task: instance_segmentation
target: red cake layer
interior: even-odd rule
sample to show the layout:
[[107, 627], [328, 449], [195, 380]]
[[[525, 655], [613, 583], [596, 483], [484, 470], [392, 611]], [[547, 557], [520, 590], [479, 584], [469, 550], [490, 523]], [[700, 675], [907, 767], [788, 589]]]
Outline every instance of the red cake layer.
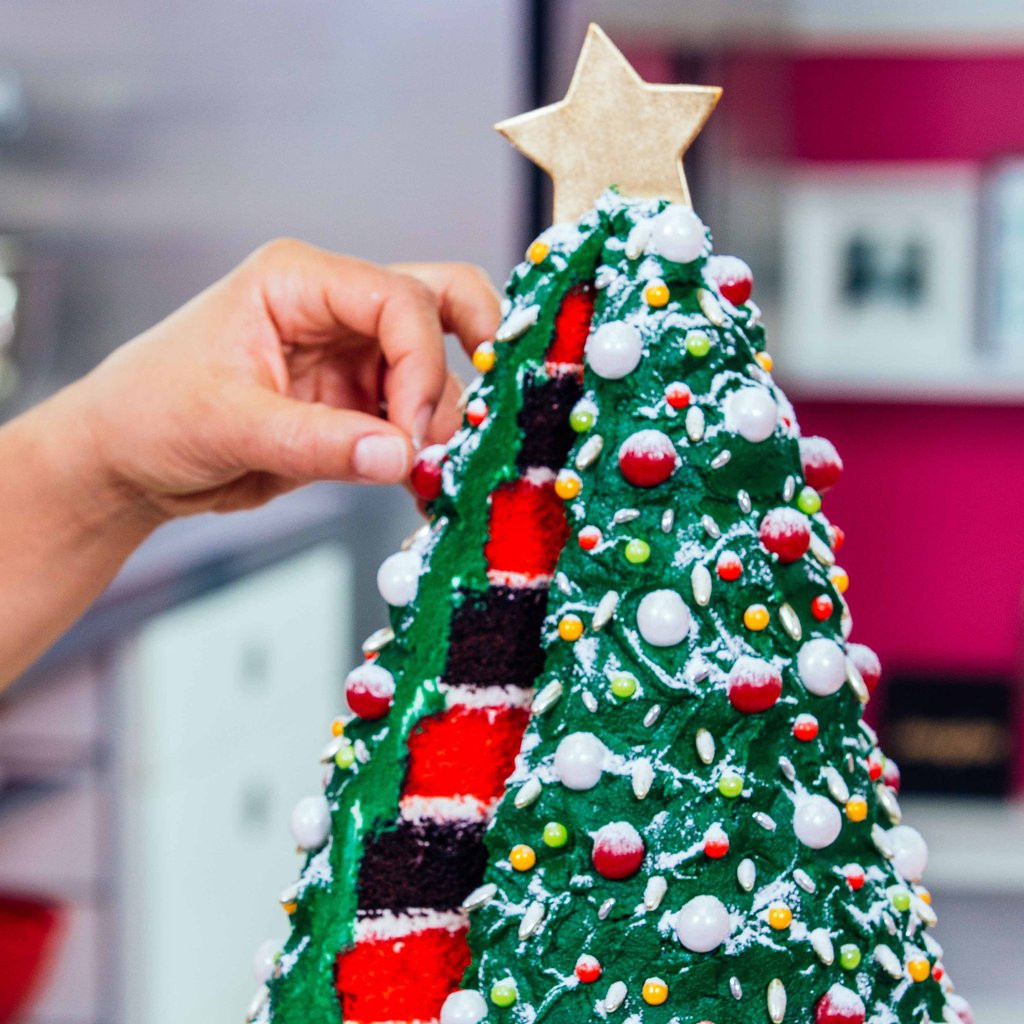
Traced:
[[503, 795], [506, 780], [511, 773], [529, 717], [529, 709], [520, 707], [475, 707], [457, 706], [442, 713], [424, 718], [409, 737], [409, 762], [402, 796], [473, 796], [483, 800], [492, 800]]
[[454, 931], [444, 928], [430, 928], [398, 937], [361, 940], [350, 950], [339, 955], [337, 962], [336, 986], [346, 1024], [399, 1021], [406, 1022], [436, 1020], [447, 994], [457, 988], [470, 960], [465, 928]]
[[565, 295], [555, 320], [554, 336], [545, 356], [546, 362], [556, 364], [570, 364], [579, 365], [583, 363], [584, 348], [590, 329], [596, 295], [596, 291], [591, 283], [576, 285]]
[[491, 496], [489, 538], [485, 547], [485, 556], [489, 571], [520, 574], [526, 577], [551, 576], [568, 535], [568, 526], [563, 500], [555, 494], [553, 480], [535, 483], [527, 479], [519, 479], [495, 489]]

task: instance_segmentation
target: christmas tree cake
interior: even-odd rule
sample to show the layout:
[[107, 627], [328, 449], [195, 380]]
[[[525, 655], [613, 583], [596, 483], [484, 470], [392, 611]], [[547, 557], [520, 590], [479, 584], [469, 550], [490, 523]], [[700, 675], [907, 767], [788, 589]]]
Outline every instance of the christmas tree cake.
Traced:
[[837, 554], [843, 535], [822, 514], [822, 495], [842, 473], [839, 455], [823, 438], [802, 438], [791, 406], [775, 383], [748, 268], [739, 259], [712, 255], [708, 231], [691, 209], [680, 159], [718, 100], [718, 89], [644, 84], [600, 31], [592, 26], [566, 101], [498, 126], [555, 178], [555, 225], [534, 241], [509, 281], [501, 326], [472, 357], [480, 376], [468, 391], [463, 427], [449, 443], [420, 453], [412, 484], [429, 506], [429, 522], [380, 567], [378, 582], [392, 621], [364, 644], [366, 659], [345, 681], [350, 717], [336, 722], [324, 753], [325, 792], [298, 805], [291, 826], [307, 857], [299, 881], [281, 896], [292, 930], [283, 948], [265, 956], [250, 1020], [280, 1024], [415, 1022], [514, 1024], [711, 1024], [968, 1024], [971, 1015], [945, 973], [924, 873], [928, 851], [919, 833], [901, 822], [898, 772], [861, 716], [881, 670], [871, 649], [849, 640], [852, 624]]

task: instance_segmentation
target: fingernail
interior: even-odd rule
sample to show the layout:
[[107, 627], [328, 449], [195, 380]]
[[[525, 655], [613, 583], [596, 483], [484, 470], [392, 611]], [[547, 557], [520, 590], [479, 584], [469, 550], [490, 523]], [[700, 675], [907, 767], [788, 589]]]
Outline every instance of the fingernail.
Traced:
[[424, 441], [431, 421], [434, 413], [434, 407], [428, 404], [420, 408], [413, 419], [411, 439], [414, 448], [417, 452], [423, 447]]
[[395, 483], [404, 479], [409, 470], [407, 444], [400, 438], [393, 435], [369, 435], [359, 439], [355, 446], [353, 456], [353, 467], [358, 477], [366, 482]]

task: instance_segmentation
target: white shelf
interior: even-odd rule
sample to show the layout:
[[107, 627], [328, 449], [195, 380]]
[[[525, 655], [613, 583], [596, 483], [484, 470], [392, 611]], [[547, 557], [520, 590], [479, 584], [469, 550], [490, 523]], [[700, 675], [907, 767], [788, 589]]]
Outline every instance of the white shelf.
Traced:
[[926, 840], [929, 848], [929, 863], [924, 880], [927, 887], [949, 893], [970, 893], [1011, 896], [1024, 899], [1024, 801], [1007, 801], [971, 798], [954, 799], [944, 798], [909, 797], [901, 801], [906, 823], [919, 830]]

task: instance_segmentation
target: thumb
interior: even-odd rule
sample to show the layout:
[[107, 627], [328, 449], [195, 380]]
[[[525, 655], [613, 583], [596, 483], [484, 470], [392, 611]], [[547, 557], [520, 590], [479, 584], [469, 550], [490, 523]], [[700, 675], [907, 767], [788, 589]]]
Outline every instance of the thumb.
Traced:
[[409, 474], [412, 456], [411, 442], [402, 431], [385, 421], [361, 412], [337, 409], [320, 403], [307, 402], [259, 389], [246, 392], [240, 409], [234, 409], [235, 435], [234, 454], [244, 470], [268, 472], [294, 480], [310, 481], [321, 479], [388, 484], [403, 481]]

